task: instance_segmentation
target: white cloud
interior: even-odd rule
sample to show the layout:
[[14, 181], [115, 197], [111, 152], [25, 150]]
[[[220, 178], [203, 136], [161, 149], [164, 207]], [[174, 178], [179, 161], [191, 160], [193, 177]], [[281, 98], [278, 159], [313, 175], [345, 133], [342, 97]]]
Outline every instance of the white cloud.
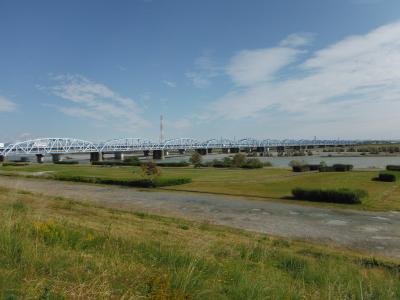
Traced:
[[16, 110], [16, 104], [7, 98], [3, 96], [0, 95], [0, 112], [11, 112]]
[[[250, 55], [251, 59], [242, 59], [238, 71], [231, 74], [235, 82], [248, 86], [247, 88], [233, 90], [213, 103], [209, 116], [228, 119], [261, 118], [282, 122], [282, 126], [288, 130], [310, 130], [357, 136], [380, 132], [380, 136], [398, 135], [396, 131], [400, 124], [398, 113], [400, 109], [400, 22], [383, 26], [364, 35], [348, 37], [337, 43], [316, 52], [307, 60], [297, 65], [295, 72], [291, 77], [279, 80], [274, 76], [281, 66], [285, 66], [285, 61], [293, 61], [293, 56], [282, 60], [273, 67], [267, 67], [263, 53], [269, 53], [270, 49], [256, 50], [257, 55]], [[246, 74], [245, 70], [250, 70], [251, 75]], [[265, 67], [257, 67], [257, 60], [260, 65]], [[291, 123], [297, 123], [295, 129]]]
[[230, 63], [227, 67], [227, 72], [236, 84], [246, 86], [253, 85], [264, 81], [268, 81], [272, 79], [276, 72], [280, 70], [284, 67], [293, 62], [301, 51], [295, 49], [284, 47], [279, 47], [275, 48], [271, 48], [251, 50], [244, 50], [239, 52], [232, 58]]
[[210, 56], [210, 53], [206, 53], [195, 60], [194, 65], [195, 65], [194, 70], [185, 73], [186, 77], [191, 80], [193, 85], [198, 88], [206, 88], [211, 84], [211, 80], [221, 74], [220, 68], [216, 66]]
[[170, 81], [166, 80], [163, 80], [163, 83], [167, 86], [173, 88], [175, 88], [177, 86], [175, 82]]
[[303, 33], [297, 33], [291, 34], [283, 40], [280, 42], [280, 46], [287, 47], [298, 47], [310, 45], [313, 42], [314, 38], [314, 34], [305, 32]]
[[59, 75], [52, 77], [56, 82], [55, 86], [41, 88], [56, 96], [69, 101], [72, 105], [64, 106], [66, 105], [56, 106], [57, 109], [65, 114], [70, 116], [89, 119], [103, 122], [105, 125], [120, 129], [133, 129], [147, 126], [148, 122], [141, 117], [141, 110], [132, 98], [121, 96], [103, 84], [97, 83], [81, 75]]
[[192, 122], [190, 120], [186, 119], [182, 119], [175, 121], [172, 125], [175, 129], [180, 130], [188, 129], [192, 127]]

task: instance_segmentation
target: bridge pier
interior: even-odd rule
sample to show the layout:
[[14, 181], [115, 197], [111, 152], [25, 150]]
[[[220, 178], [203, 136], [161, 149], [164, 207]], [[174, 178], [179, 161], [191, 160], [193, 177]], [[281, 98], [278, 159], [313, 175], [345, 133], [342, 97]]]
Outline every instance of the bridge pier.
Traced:
[[265, 147], [257, 147], [256, 150], [256, 152], [260, 153], [264, 153], [266, 151]]
[[150, 155], [150, 150], [144, 150], [143, 154], [146, 158], [147, 157]]
[[120, 152], [115, 152], [114, 155], [114, 159], [117, 160], [123, 161], [124, 159], [124, 153]]
[[236, 148], [230, 148], [230, 153], [239, 153], [240, 151], [240, 149], [235, 147]]
[[186, 151], [185, 149], [178, 149], [178, 151], [180, 155], [184, 155]]
[[5, 156], [4, 155], [0, 155], [0, 163], [5, 161]]
[[103, 153], [101, 152], [91, 152], [90, 155], [90, 161], [93, 162], [98, 161], [102, 161], [103, 159]]
[[211, 148], [207, 148], [207, 154], [211, 154], [213, 149]]
[[41, 163], [40, 164], [44, 162], [44, 155], [42, 154], [36, 154], [36, 157], [37, 163]]
[[207, 155], [207, 149], [201, 148], [203, 149], [196, 149], [196, 152], [200, 154], [201, 155]]
[[62, 159], [61, 155], [59, 154], [52, 154], [52, 162], [55, 163], [60, 162]]
[[153, 150], [153, 159], [158, 160], [163, 160], [165, 158], [164, 151], [162, 150]]

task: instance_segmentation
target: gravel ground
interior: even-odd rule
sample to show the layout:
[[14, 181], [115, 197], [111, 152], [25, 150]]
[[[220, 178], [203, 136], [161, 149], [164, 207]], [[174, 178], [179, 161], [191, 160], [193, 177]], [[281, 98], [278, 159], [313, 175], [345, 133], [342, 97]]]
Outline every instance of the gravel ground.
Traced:
[[293, 239], [308, 240], [347, 247], [373, 255], [381, 255], [400, 258], [400, 212], [369, 212], [350, 210], [329, 209], [281, 203], [270, 201], [218, 195], [177, 192], [142, 190], [137, 189], [65, 182], [49, 180], [20, 178], [0, 176], [0, 186], [19, 189], [54, 196], [70, 197], [79, 200], [87, 200], [103, 206], [126, 209], [130, 209], [197, 220], [280, 236]]

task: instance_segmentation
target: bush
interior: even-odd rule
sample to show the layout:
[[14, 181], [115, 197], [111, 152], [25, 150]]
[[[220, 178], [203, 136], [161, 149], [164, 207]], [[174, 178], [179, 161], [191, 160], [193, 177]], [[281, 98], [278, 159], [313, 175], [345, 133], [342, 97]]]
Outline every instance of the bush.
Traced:
[[150, 188], [167, 186], [178, 185], [189, 183], [192, 181], [191, 178], [184, 177], [174, 178], [158, 178], [152, 179], [148, 178], [129, 180], [122, 179], [102, 178], [93, 177], [75, 176], [70, 176], [56, 175], [54, 178], [58, 180], [67, 181], [80, 182], [100, 184], [118, 185], [123, 186], [137, 187]]
[[252, 169], [263, 168], [264, 165], [259, 159], [255, 158], [250, 158], [252, 159], [247, 159], [243, 165], [242, 164], [242, 168], [248, 169]]
[[263, 164], [264, 167], [271, 167], [274, 165], [269, 161], [265, 162]]
[[225, 165], [224, 161], [216, 159], [212, 161], [211, 166], [217, 168], [223, 168], [230, 167], [230, 163], [229, 165]]
[[157, 163], [158, 166], [163, 167], [186, 167], [190, 165], [188, 162], [184, 161], [179, 161], [181, 162], [165, 162]]
[[227, 168], [232, 167], [232, 159], [228, 157], [225, 157], [223, 160], [215, 159], [211, 162], [208, 163], [208, 166], [211, 166], [217, 168]]
[[123, 160], [123, 164], [124, 163], [131, 166], [138, 166], [142, 163], [141, 162], [138, 157], [134, 156], [130, 156], [132, 157], [127, 157]]
[[319, 171], [322, 172], [333, 172], [336, 170], [331, 166], [323, 166], [319, 168]]
[[361, 203], [361, 199], [367, 195], [367, 192], [363, 190], [339, 189], [325, 189], [327, 190], [319, 189], [314, 189], [296, 188], [292, 190], [292, 194], [295, 199], [319, 202], [344, 203], [342, 204], [357, 204]]
[[321, 167], [321, 165], [319, 164], [308, 164], [308, 166], [311, 172], [312, 171], [318, 171]]
[[94, 161], [93, 160], [92, 165], [105, 166], [137, 166], [141, 164], [136, 164], [136, 162], [116, 161]]
[[389, 173], [380, 173], [377, 179], [380, 181], [389, 182], [393, 182], [397, 180], [396, 175]]
[[391, 171], [400, 171], [400, 165], [387, 165], [386, 168], [386, 170]]
[[338, 172], [351, 171], [353, 169], [353, 165], [349, 164], [335, 164], [332, 166], [334, 170]]
[[289, 166], [291, 167], [305, 165], [305, 163], [306, 162], [297, 160], [293, 160], [289, 162]]
[[29, 162], [3, 162], [3, 164], [1, 165], [6, 166], [26, 166], [30, 164]]
[[353, 165], [349, 164], [335, 164], [331, 166], [323, 166], [319, 168], [319, 171], [322, 172], [341, 172], [350, 171], [353, 169]]
[[238, 168], [243, 166], [246, 162], [246, 156], [244, 154], [238, 153], [234, 155], [232, 161], [232, 166], [234, 167], [238, 167]]
[[79, 164], [79, 162], [77, 161], [72, 160], [69, 160], [65, 161], [58, 161], [53, 163], [55, 164], [59, 164], [68, 165]]
[[310, 171], [310, 169], [309, 165], [305, 165], [307, 164], [303, 165], [296, 165], [292, 166], [292, 171], [295, 172], [303, 172]]

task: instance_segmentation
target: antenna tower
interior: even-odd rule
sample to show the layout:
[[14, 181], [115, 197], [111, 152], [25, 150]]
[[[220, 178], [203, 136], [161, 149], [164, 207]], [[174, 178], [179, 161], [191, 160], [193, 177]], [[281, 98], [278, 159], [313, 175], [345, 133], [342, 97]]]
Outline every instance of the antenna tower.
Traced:
[[164, 128], [163, 123], [163, 115], [160, 115], [160, 143], [163, 143], [164, 139], [164, 130], [163, 126]]

